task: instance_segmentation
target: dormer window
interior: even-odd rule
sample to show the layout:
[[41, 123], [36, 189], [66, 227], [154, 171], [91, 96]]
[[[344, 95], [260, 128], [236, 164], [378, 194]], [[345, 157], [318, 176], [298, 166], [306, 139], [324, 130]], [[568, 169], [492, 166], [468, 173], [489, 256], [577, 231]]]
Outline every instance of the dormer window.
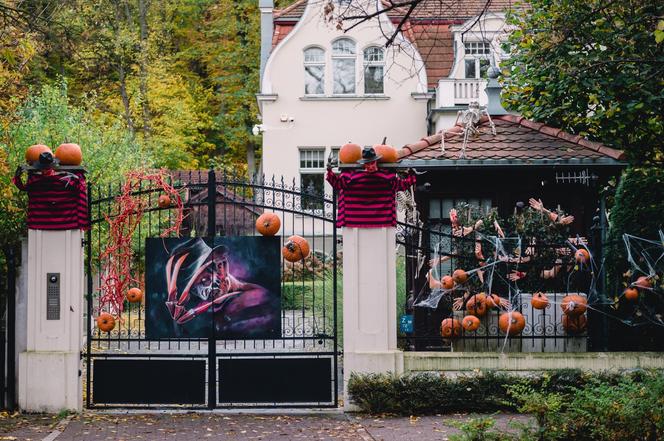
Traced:
[[490, 60], [491, 56], [491, 46], [489, 42], [465, 42], [464, 47], [464, 66], [465, 78], [486, 78], [487, 69], [491, 66]]
[[333, 94], [340, 95], [351, 94], [355, 94], [355, 87], [356, 83], [355, 79], [356, 47], [354, 42], [347, 38], [342, 38], [334, 41], [332, 45], [333, 90]]
[[325, 53], [323, 49], [316, 47], [310, 47], [304, 51], [305, 84], [305, 95], [322, 95], [326, 92], [324, 90], [325, 74]]
[[384, 93], [384, 50], [380, 47], [373, 46], [364, 50], [364, 94], [380, 94]]

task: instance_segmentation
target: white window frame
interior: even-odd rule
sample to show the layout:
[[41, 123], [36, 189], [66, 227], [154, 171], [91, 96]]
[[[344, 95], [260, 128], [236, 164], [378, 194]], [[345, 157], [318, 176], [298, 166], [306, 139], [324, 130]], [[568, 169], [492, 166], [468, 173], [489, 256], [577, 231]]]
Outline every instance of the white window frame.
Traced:
[[[481, 79], [481, 71], [480, 69], [482, 60], [487, 60], [490, 67], [493, 54], [493, 49], [491, 43], [488, 41], [464, 41], [463, 46], [464, 54], [462, 67], [463, 71], [463, 78], [470, 79]], [[466, 76], [466, 62], [470, 60], [474, 61], [475, 76], [470, 78]]]
[[[382, 47], [378, 46], [368, 46], [362, 51], [363, 67], [363, 75], [364, 79], [363, 83], [365, 95], [385, 95], [385, 51]], [[368, 71], [368, 67], [382, 67], [383, 71], [383, 75], [381, 79], [382, 87], [382, 92], [367, 92], [366, 87], [366, 78]], [[378, 50], [380, 54], [380, 59], [378, 60], [373, 59], [367, 60], [367, 56], [368, 52], [374, 50]]]
[[[303, 52], [305, 75], [304, 96], [325, 96], [326, 84], [326, 51], [322, 47], [318, 46], [309, 46], [304, 49]], [[323, 74], [322, 83], [322, 93], [307, 93], [306, 86], [306, 68], [309, 66], [322, 67]], [[318, 50], [322, 52], [322, 60], [307, 60], [307, 52], [312, 50]]]
[[[331, 56], [332, 60], [332, 94], [336, 96], [357, 96], [357, 43], [353, 40], [347, 37], [343, 37], [337, 39], [332, 42], [332, 52]], [[335, 91], [336, 78], [335, 60], [353, 60], [353, 88], [352, 92], [343, 93]], [[342, 42], [349, 42], [352, 46], [352, 53], [337, 52], [334, 46]]]
[[[302, 175], [320, 175], [322, 180], [321, 197], [323, 197], [325, 193], [325, 179], [324, 177], [326, 156], [325, 158], [326, 148], [323, 146], [304, 146], [302, 147], [298, 147], [298, 158], [300, 185], [300, 192], [304, 193], [305, 190], [302, 181]], [[319, 167], [309, 166], [306, 163], [308, 161], [314, 162], [319, 162], [319, 159], [312, 156], [308, 160], [305, 156], [305, 165], [302, 165], [302, 154], [315, 153], [320, 154], [320, 159]], [[313, 212], [322, 212], [323, 207], [315, 208], [306, 208], [302, 206], [302, 200], [300, 200], [300, 209], [304, 212], [312, 213]]]

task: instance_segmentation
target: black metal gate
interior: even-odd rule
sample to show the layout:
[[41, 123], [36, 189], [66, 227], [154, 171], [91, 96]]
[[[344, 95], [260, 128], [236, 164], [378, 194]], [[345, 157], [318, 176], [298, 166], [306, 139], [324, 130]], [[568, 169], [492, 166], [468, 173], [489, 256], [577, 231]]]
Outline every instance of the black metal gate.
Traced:
[[[282, 223], [279, 233], [282, 246], [289, 235], [296, 234], [307, 238], [312, 251], [308, 258], [298, 263], [281, 262], [281, 336], [270, 339], [218, 339], [212, 330], [206, 338], [151, 338], [146, 333], [146, 310], [144, 305], [126, 303], [112, 332], [101, 332], [96, 325], [100, 298], [100, 282], [108, 264], [99, 259], [109, 240], [109, 223], [117, 214], [117, 198], [122, 193], [121, 184], [89, 188], [89, 199], [92, 227], [86, 238], [87, 306], [87, 327], [85, 400], [88, 407], [183, 407], [187, 408], [270, 407], [336, 407], [338, 402], [338, 350], [337, 305], [338, 300], [336, 198], [310, 193], [282, 181], [246, 180], [226, 171], [201, 171], [171, 172], [168, 177], [170, 184], [182, 195], [184, 203], [184, 221], [179, 237], [202, 237], [206, 242], [220, 236], [254, 236], [256, 218], [266, 210], [278, 214]], [[169, 225], [176, 213], [170, 208], [160, 208], [157, 201], [163, 189], [148, 182], [142, 182], [131, 189], [131, 195], [140, 199], [144, 209], [131, 240], [133, 255], [132, 270], [140, 282], [146, 272], [145, 239], [156, 237]]]
[[16, 282], [19, 250], [14, 246], [8, 246], [0, 250], [0, 409], [7, 409], [12, 410], [16, 407], [15, 368], [16, 355], [15, 334], [16, 294]]

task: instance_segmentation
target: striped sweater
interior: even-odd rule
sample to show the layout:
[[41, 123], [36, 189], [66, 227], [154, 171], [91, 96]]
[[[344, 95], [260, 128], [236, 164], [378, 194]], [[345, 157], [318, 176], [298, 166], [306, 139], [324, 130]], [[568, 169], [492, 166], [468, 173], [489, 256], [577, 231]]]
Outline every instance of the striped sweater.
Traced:
[[30, 173], [27, 182], [23, 183], [20, 176], [15, 176], [12, 181], [19, 189], [28, 192], [28, 207], [27, 222], [28, 228], [38, 230], [53, 230], [86, 229], [90, 227], [88, 208], [87, 190], [85, 178], [82, 172], [56, 172], [52, 173]]
[[363, 170], [344, 171], [337, 176], [328, 168], [326, 179], [338, 194], [338, 206], [337, 227], [374, 228], [389, 226], [396, 226], [396, 192], [406, 190], [415, 183], [417, 177], [413, 174], [409, 174], [406, 178], [400, 178], [395, 173], [379, 169], [377, 172], [369, 173]]

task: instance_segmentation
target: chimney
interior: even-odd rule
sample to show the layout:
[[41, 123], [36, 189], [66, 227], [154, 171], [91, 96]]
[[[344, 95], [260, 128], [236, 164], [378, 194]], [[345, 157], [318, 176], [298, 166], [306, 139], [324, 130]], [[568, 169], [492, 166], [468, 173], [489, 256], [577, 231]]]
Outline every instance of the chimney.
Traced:
[[261, 37], [260, 82], [261, 86], [266, 63], [272, 48], [272, 41], [274, 29], [273, 18], [273, 14], [274, 4], [273, 0], [259, 0], [259, 7], [261, 15]]
[[500, 73], [499, 68], [491, 67], [487, 70], [488, 82], [485, 89], [488, 99], [486, 110], [489, 115], [505, 115], [509, 113], [503, 108], [501, 102], [501, 92], [502, 88], [498, 82], [497, 79]]

